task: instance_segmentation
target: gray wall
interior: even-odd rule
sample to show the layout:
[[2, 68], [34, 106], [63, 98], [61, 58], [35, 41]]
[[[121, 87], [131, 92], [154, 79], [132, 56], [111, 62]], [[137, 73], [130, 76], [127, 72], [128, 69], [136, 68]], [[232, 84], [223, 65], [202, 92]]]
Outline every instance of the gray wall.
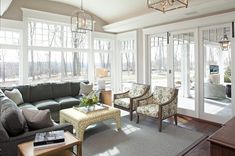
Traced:
[[[22, 21], [23, 17], [22, 16], [23, 14], [21, 8], [26, 8], [36, 10], [49, 12], [58, 14], [70, 16], [74, 11], [78, 9], [79, 8], [74, 7], [74, 6], [61, 3], [57, 2], [50, 1], [46, 0], [13, 0], [8, 9], [3, 15], [2, 17], [8, 19]], [[104, 31], [102, 27], [108, 23], [106, 22], [100, 18], [94, 15], [93, 16], [94, 20], [96, 21], [95, 26], [95, 31], [101, 32], [105, 32]]]

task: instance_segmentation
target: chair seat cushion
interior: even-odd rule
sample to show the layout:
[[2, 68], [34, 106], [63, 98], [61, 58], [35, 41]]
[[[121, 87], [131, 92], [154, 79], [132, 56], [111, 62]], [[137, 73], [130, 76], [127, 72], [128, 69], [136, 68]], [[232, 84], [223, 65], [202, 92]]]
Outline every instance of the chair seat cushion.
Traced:
[[34, 102], [33, 105], [35, 105], [39, 110], [43, 110], [48, 109], [52, 112], [55, 112], [60, 110], [60, 106], [59, 103], [53, 100], [41, 100], [43, 101]]
[[61, 109], [71, 108], [72, 107], [76, 105], [79, 105], [80, 104], [80, 100], [77, 99], [73, 97], [63, 97], [59, 98], [56, 98], [55, 101], [57, 101], [59, 104]]
[[115, 99], [114, 102], [114, 104], [127, 108], [130, 108], [130, 98], [118, 98], [120, 99]]
[[149, 116], [154, 117], [158, 117], [159, 106], [156, 104], [150, 104], [146, 105], [137, 107], [137, 113], [143, 114]]

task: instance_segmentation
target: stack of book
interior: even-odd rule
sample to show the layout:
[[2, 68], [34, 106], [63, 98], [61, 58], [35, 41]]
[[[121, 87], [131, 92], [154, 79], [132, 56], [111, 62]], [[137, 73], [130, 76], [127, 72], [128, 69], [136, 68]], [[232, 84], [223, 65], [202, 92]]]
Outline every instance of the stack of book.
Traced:
[[65, 144], [64, 134], [64, 130], [59, 130], [57, 131], [52, 131], [48, 132], [36, 133], [36, 134], [34, 142], [34, 148], [37, 149], [42, 149], [56, 146]]

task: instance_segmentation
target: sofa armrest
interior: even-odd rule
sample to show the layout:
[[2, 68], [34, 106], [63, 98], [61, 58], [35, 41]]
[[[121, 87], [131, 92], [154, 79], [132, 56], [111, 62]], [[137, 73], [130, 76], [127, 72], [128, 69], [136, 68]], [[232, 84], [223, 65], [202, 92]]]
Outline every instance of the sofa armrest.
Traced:
[[71, 134], [73, 130], [73, 126], [72, 125], [68, 123], [65, 123], [60, 125], [58, 124], [54, 124], [54, 126], [50, 127], [37, 130], [33, 131], [25, 132], [24, 134], [14, 137], [10, 137], [9, 141], [19, 141], [23, 142], [31, 140], [33, 140], [36, 134], [36, 133], [45, 132], [59, 130], [69, 131]]
[[52, 127], [42, 129], [34, 131], [26, 132], [23, 134], [19, 136], [15, 137], [11, 137], [8, 141], [0, 142], [0, 148], [2, 151], [2, 155], [5, 156], [18, 156], [19, 154], [17, 145], [21, 143], [34, 140], [35, 134], [39, 132], [51, 131], [56, 130], [63, 130], [67, 131], [72, 132], [73, 128], [71, 124], [66, 123], [66, 124], [59, 125], [55, 125]]

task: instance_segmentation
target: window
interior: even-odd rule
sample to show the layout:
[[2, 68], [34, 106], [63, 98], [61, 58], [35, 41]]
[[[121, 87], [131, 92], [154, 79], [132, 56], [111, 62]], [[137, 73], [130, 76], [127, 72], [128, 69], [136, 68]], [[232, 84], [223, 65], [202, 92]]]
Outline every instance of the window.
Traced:
[[63, 54], [62, 61], [64, 65], [62, 68], [62, 74], [64, 75], [64, 79], [67, 80], [75, 80], [73, 81], [80, 80], [86, 80], [88, 76], [88, 70], [87, 53], [85, 52], [64, 52]]
[[17, 85], [19, 82], [19, 61], [20, 37], [20, 33], [15, 31], [7, 30], [0, 30], [0, 85], [2, 86], [6, 86]]
[[87, 49], [89, 49], [89, 34], [79, 34], [79, 36], [73, 36], [69, 26], [61, 24], [31, 20], [28, 23], [28, 32], [29, 58], [29, 77], [30, 83], [35, 83], [47, 81], [74, 80], [78, 80], [76, 81], [87, 79], [87, 72], [88, 68], [87, 61]]
[[124, 91], [128, 90], [133, 82], [136, 82], [136, 72], [135, 51], [135, 41], [133, 40], [125, 40], [121, 41], [121, 62], [122, 68], [121, 66], [122, 72], [122, 78], [121, 76], [122, 82], [122, 90]]
[[96, 84], [98, 79], [101, 79], [105, 80], [106, 86], [106, 88], [110, 88], [111, 86], [111, 61], [110, 63], [112, 47], [111, 46], [111, 40], [99, 39], [94, 39], [94, 60], [95, 78], [95, 84]]
[[29, 54], [29, 81], [31, 82], [33, 81], [38, 83], [39, 82], [43, 82], [48, 80], [49, 79], [52, 81], [59, 81], [61, 76], [61, 52], [53, 51], [38, 51], [34, 50], [36, 51], [31, 51]]

